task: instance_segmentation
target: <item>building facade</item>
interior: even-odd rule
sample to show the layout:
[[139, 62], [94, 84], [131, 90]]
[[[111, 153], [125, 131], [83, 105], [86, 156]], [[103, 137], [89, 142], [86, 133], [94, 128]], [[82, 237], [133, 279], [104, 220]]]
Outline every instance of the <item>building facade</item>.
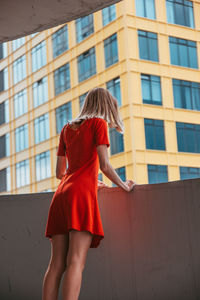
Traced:
[[[111, 163], [123, 181], [131, 179], [140, 184], [156, 183], [200, 177], [200, 33], [200, 1], [172, 0], [124, 0], [92, 14], [65, 24], [9, 42], [0, 45], [0, 193], [28, 193], [55, 190], [59, 183], [55, 176], [56, 154], [60, 132], [63, 126], [78, 114], [89, 89], [98, 86], [106, 88], [116, 97], [125, 128], [124, 134], [119, 133], [114, 129], [109, 129], [110, 146], [108, 150]], [[110, 186], [114, 186], [99, 170], [99, 178]]]

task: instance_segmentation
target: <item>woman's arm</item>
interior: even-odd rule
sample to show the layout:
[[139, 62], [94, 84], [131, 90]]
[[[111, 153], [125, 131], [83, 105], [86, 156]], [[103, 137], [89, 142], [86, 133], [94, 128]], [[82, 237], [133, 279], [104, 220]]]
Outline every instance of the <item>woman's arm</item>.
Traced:
[[64, 176], [66, 169], [66, 157], [64, 156], [57, 156], [56, 169], [56, 178], [58, 179], [62, 179], [63, 175]]
[[135, 183], [131, 180], [129, 180], [125, 182], [123, 182], [115, 170], [111, 165], [109, 161], [108, 154], [107, 145], [102, 144], [95, 147], [97, 148], [98, 158], [99, 156], [100, 169], [112, 182], [126, 191], [131, 191], [131, 190], [136, 183]]

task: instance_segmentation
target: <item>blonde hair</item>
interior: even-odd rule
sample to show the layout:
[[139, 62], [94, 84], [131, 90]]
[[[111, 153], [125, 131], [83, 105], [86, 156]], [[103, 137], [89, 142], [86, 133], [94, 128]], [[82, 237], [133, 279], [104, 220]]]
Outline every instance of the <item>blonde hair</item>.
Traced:
[[124, 127], [122, 119], [121, 119], [119, 110], [117, 100], [108, 90], [100, 87], [96, 87], [89, 90], [85, 98], [84, 103], [78, 116], [74, 119], [69, 122], [79, 122], [84, 119], [95, 117], [99, 117], [104, 119], [108, 124], [110, 128], [114, 128], [119, 132], [123, 134], [124, 132]]

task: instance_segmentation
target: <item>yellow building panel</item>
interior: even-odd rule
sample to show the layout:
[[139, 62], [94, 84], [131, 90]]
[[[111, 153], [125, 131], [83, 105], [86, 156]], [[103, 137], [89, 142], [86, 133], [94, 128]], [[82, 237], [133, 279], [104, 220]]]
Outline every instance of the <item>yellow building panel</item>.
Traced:
[[[12, 47], [12, 42], [7, 43], [7, 56], [0, 61], [0, 71], [8, 66], [9, 89], [0, 93], [0, 104], [9, 98], [9, 122], [4, 124], [0, 125], [0, 136], [10, 132], [10, 156], [0, 159], [1, 169], [11, 166], [11, 189], [10, 193], [21, 193], [38, 192], [51, 189], [55, 191], [60, 181], [55, 177], [56, 159], [56, 152], [59, 140], [59, 135], [56, 131], [56, 120], [55, 109], [62, 105], [71, 102], [72, 118], [76, 117], [80, 111], [79, 102], [79, 97], [95, 86], [106, 88], [106, 83], [119, 76], [120, 80], [121, 98], [122, 105], [119, 109], [124, 123], [125, 131], [123, 138], [124, 144], [124, 151], [111, 155], [111, 146], [108, 151], [113, 168], [125, 167], [126, 178], [134, 180], [138, 183], [148, 183], [148, 164], [163, 165], [167, 166], [169, 181], [180, 180], [180, 166], [200, 168], [199, 154], [179, 152], [177, 146], [176, 122], [200, 124], [199, 110], [176, 108], [174, 103], [172, 79], [200, 82], [199, 69], [171, 65], [170, 56], [169, 36], [196, 41], [197, 48], [198, 64], [200, 64], [200, 0], [193, 1], [194, 20], [195, 28], [167, 23], [166, 0], [155, 0], [156, 20], [136, 16], [135, 1], [125, 0], [116, 4], [116, 19], [104, 26], [102, 22], [102, 11], [98, 11], [93, 14], [94, 26], [94, 33], [88, 36], [77, 45], [76, 40], [76, 32], [75, 21], [67, 23], [69, 49], [55, 58], [53, 57], [52, 34], [67, 24], [60, 25], [36, 34], [33, 38], [31, 35], [26, 37], [26, 42], [13, 52]], [[154, 150], [146, 149], [144, 118], [163, 120], [166, 150]], [[138, 30], [142, 30], [157, 33], [159, 62], [140, 59], [139, 51]], [[161, 84], [162, 106], [143, 103], [141, 74], [159, 76]], [[95, 47], [96, 61], [96, 74], [79, 83], [77, 57], [92, 47]], [[70, 89], [66, 90], [55, 96], [54, 87], [54, 71], [68, 62], [70, 67]], [[50, 150], [51, 170], [50, 177], [36, 182], [35, 155]], [[49, 112], [49, 139], [35, 145], [34, 134], [34, 119]], [[118, 61], [106, 69], [104, 53], [104, 40], [115, 33], [117, 33]], [[47, 75], [48, 87], [48, 101], [34, 108], [33, 89], [33, 84]], [[30, 184], [16, 189], [16, 163], [29, 158], [30, 168]], [[37, 71], [32, 72], [32, 59], [31, 50], [44, 40], [46, 41], [46, 57], [47, 63]], [[15, 154], [15, 129], [28, 122], [29, 142], [29, 148]], [[15, 119], [14, 108], [14, 96], [25, 88], [27, 89], [28, 112]], [[25, 53], [26, 57], [26, 78], [14, 85], [13, 80], [13, 62]], [[111, 182], [103, 174], [103, 180], [111, 186]]]

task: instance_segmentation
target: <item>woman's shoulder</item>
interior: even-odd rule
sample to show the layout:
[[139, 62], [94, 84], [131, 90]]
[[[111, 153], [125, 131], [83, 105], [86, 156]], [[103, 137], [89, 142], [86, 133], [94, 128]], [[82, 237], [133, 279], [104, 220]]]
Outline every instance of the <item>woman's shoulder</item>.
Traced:
[[95, 117], [97, 116], [91, 118], [88, 120], [88, 124], [90, 128], [91, 127], [93, 130], [97, 130], [99, 127], [106, 126], [107, 122], [106, 121], [103, 117]]
[[94, 117], [92, 118], [94, 123], [99, 124], [103, 123], [107, 123], [107, 121], [102, 117]]

